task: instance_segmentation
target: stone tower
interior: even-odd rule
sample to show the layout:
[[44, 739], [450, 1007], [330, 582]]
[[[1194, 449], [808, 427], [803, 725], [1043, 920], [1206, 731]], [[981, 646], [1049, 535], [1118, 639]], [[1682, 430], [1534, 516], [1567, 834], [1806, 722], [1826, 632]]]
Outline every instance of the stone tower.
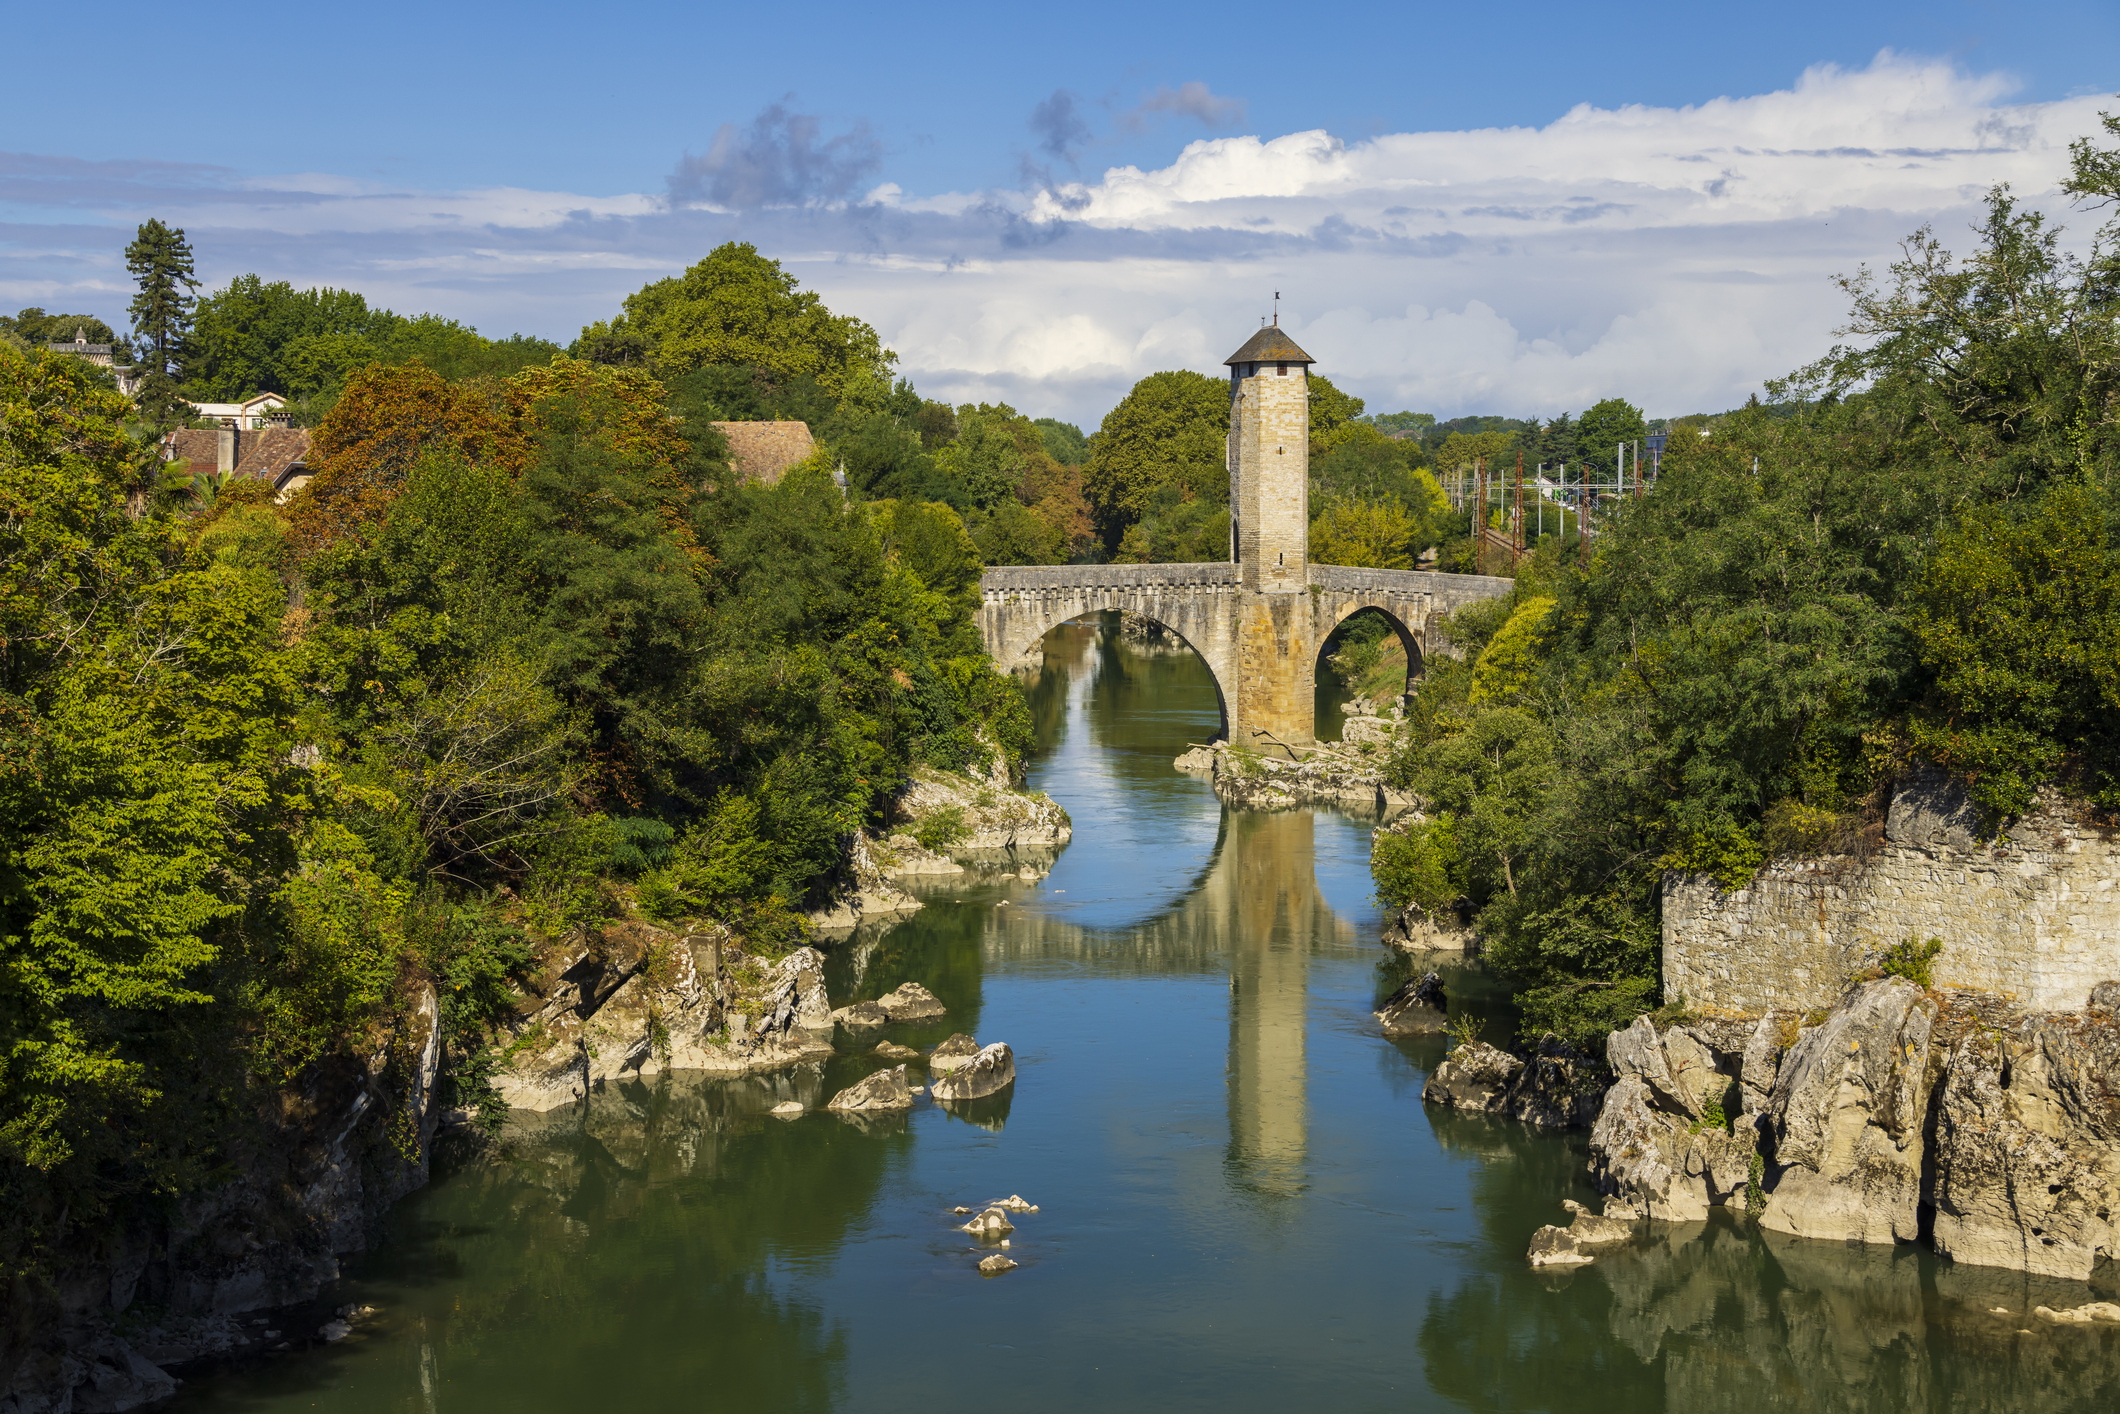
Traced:
[[1308, 593], [1308, 369], [1313, 361], [1277, 326], [1261, 329], [1225, 362], [1232, 369], [1228, 449], [1232, 514], [1232, 555], [1239, 568], [1240, 612], [1236, 700], [1231, 705], [1231, 738], [1234, 745], [1261, 750], [1306, 748], [1313, 743], [1315, 643]]

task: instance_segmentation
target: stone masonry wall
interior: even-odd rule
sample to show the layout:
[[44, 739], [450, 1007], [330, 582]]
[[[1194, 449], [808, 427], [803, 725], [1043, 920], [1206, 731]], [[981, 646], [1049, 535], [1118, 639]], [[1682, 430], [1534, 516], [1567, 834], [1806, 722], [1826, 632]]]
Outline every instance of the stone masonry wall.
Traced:
[[1846, 980], [1887, 948], [1909, 939], [1942, 938], [1934, 973], [1937, 984], [2001, 994], [2034, 1009], [2081, 1009], [2095, 984], [2120, 977], [2120, 843], [2072, 803], [2051, 796], [1987, 845], [1977, 839], [1977, 814], [1961, 790], [1934, 775], [1904, 785], [1892, 799], [1883, 846], [1864, 862], [1841, 857], [1786, 860], [1762, 870], [1749, 887], [1728, 895], [1708, 876], [1668, 874], [1663, 891], [1663, 956], [1666, 994], [1693, 1006], [1749, 1015], [1784, 1007], [1811, 1009], [1837, 1003]]

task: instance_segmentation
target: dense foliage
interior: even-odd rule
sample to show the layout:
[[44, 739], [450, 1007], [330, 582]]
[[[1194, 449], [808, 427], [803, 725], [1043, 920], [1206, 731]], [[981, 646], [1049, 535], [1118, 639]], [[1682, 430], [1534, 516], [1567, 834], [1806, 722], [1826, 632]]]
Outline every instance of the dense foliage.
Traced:
[[[0, 966], [0, 1270], [17, 1277], [134, 1205], [189, 1191], [230, 1161], [282, 1085], [388, 1042], [417, 992], [435, 987], [448, 1043], [445, 1099], [477, 1105], [495, 1059], [487, 1039], [534, 939], [617, 914], [722, 919], [766, 951], [802, 935], [800, 912], [844, 873], [850, 832], [875, 822], [914, 764], [975, 767], [1026, 748], [1030, 724], [1019, 689], [989, 666], [972, 621], [983, 554], [950, 504], [845, 497], [818, 462], [769, 487], [730, 481], [720, 440], [648, 371], [555, 357], [502, 378], [449, 379], [423, 361], [356, 368], [316, 433], [315, 479], [284, 506], [260, 483], [166, 477], [154, 448], [127, 435], [128, 405], [74, 358], [0, 347]], [[1022, 418], [978, 412], [1010, 439]], [[1023, 442], [1050, 466], [1039, 431], [1024, 422]]]
[[[1591, 544], [1550, 542], [1525, 562], [1511, 598], [1459, 613], [1450, 626], [1466, 662], [1430, 664], [1395, 771], [1432, 803], [1428, 818], [1378, 848], [1375, 874], [1387, 899], [1474, 913], [1495, 961], [1518, 978], [1530, 1026], [1588, 1038], [1655, 1002], [1658, 886], [1667, 868], [1706, 873], [1733, 889], [1780, 853], [1859, 852], [1877, 837], [1891, 781], [1925, 765], [1958, 772], [1995, 826], [2055, 786], [2108, 811], [2120, 806], [2120, 766], [2109, 727], [2120, 701], [2120, 544], [2110, 491], [2120, 459], [2120, 351], [2111, 302], [2120, 274], [2111, 225], [2080, 261], [2062, 253], [2051, 227], [2000, 189], [1991, 195], [1977, 251], [1961, 263], [1923, 230], [1886, 278], [1851, 277], [1854, 344], [1768, 389], [1770, 402], [1721, 417], [1708, 436], [1674, 435], [1653, 493], [1621, 506]], [[2110, 154], [2079, 144], [2071, 191], [2092, 200], [2120, 198]]]

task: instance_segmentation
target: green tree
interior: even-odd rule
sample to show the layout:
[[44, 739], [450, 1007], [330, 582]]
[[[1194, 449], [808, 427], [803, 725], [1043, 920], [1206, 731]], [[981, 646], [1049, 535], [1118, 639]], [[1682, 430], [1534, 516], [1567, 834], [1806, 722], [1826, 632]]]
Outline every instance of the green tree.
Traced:
[[1088, 458], [1088, 440], [1078, 426], [1045, 416], [1034, 420], [1047, 454], [1062, 465], [1079, 466]]
[[[1103, 420], [1091, 443], [1083, 484], [1098, 527], [1109, 545], [1116, 546], [1127, 530], [1147, 512], [1153, 495], [1168, 487], [1182, 500], [1196, 499], [1226, 508], [1228, 497], [1227, 442], [1230, 393], [1226, 383], [1188, 370], [1153, 373], [1140, 381]], [[1213, 559], [1227, 557], [1226, 545]]]
[[781, 376], [807, 375], [835, 396], [862, 375], [887, 379], [896, 356], [884, 347], [874, 329], [857, 318], [833, 315], [816, 292], [801, 290], [795, 278], [748, 243], [730, 241], [678, 276], [656, 281], [627, 297], [621, 318], [584, 329], [582, 338], [589, 352], [631, 349], [630, 336], [638, 335], [656, 369], [673, 374], [713, 364], [753, 365]]
[[1574, 428], [1577, 453], [1580, 460], [1594, 468], [1599, 475], [1610, 476], [1617, 466], [1620, 445], [1626, 442], [1630, 482], [1633, 475], [1634, 441], [1648, 434], [1641, 410], [1619, 398], [1607, 398], [1597, 403], [1583, 413]]
[[1421, 547], [1415, 543], [1419, 525], [1397, 496], [1390, 496], [1374, 501], [1342, 499], [1332, 501], [1310, 526], [1310, 557], [1314, 563], [1386, 569], [1410, 569]]
[[135, 240], [125, 249], [127, 268], [138, 288], [129, 308], [142, 373], [136, 402], [144, 419], [158, 426], [170, 426], [189, 417], [188, 404], [179, 396], [177, 378], [188, 352], [196, 280], [192, 252], [182, 229], [167, 227], [157, 218], [140, 225]]

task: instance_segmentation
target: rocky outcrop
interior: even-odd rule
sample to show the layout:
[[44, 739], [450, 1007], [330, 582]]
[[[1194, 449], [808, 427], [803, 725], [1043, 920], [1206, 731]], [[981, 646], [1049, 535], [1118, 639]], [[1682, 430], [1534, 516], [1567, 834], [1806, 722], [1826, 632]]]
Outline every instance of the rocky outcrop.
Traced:
[[[55, 1253], [55, 1281], [15, 1280], [9, 1293], [8, 1321], [0, 1323], [0, 1412], [125, 1411], [168, 1398], [192, 1363], [256, 1354], [284, 1341], [307, 1343], [332, 1313], [303, 1309], [339, 1272], [339, 1259], [369, 1245], [388, 1206], [425, 1183], [439, 1115], [433, 1090], [442, 1055], [438, 998], [424, 985], [408, 999], [375, 1051], [365, 1056], [340, 1056], [310, 1069], [268, 1109], [261, 1127], [231, 1153], [234, 1177], [163, 1209], [140, 1211], [97, 1235], [95, 1250]], [[260, 1311], [284, 1313], [297, 1324], [261, 1326], [243, 1318]]]
[[993, 1043], [983, 1048], [971, 1059], [937, 1076], [930, 1086], [932, 1097], [939, 1101], [964, 1101], [986, 1098], [1012, 1086], [1016, 1077], [1012, 1051], [1006, 1043]]
[[[1214, 791], [1226, 804], [1243, 809], [1278, 810], [1314, 804], [1325, 804], [1392, 815], [1415, 806], [1415, 796], [1386, 783], [1382, 773], [1389, 751], [1373, 741], [1361, 743], [1319, 743], [1305, 750], [1299, 760], [1230, 747], [1225, 741], [1212, 744], [1210, 769]], [[1179, 762], [1198, 761], [1195, 752], [1188, 752]]]
[[894, 855], [908, 844], [918, 851], [923, 834], [932, 842], [924, 850], [956, 858], [1055, 853], [1070, 840], [1073, 827], [1065, 810], [1044, 793], [1021, 790], [1014, 785], [999, 753], [984, 776], [918, 766], [894, 802], [893, 813], [911, 824], [893, 831], [885, 850]]
[[831, 1015], [818, 952], [805, 947], [774, 964], [746, 956], [723, 929], [682, 935], [630, 920], [582, 933], [570, 946], [557, 950], [526, 984], [523, 1008], [509, 1029], [515, 1037], [509, 1066], [494, 1077], [494, 1089], [511, 1108], [540, 1112], [578, 1101], [596, 1084], [631, 1074], [648, 1077], [666, 1070], [700, 1070], [731, 1075], [778, 1068], [827, 1057]]
[[1646, 1015], [1608, 1039], [1607, 1058], [1614, 1080], [1593, 1123], [1590, 1144], [1591, 1168], [1606, 1199], [1606, 1216], [1694, 1222], [1705, 1218], [1711, 1205], [1744, 1206], [1755, 1145], [1755, 1119], [1742, 1116], [1730, 1123], [1725, 1108], [1734, 1085], [1735, 1051], [1714, 1047], [1688, 1026], [1673, 1025], [1660, 1032]]
[[1424, 1102], [1480, 1113], [1505, 1114], [1511, 1111], [1516, 1080], [1524, 1067], [1523, 1060], [1478, 1040], [1467, 1040], [1454, 1047], [1425, 1082], [1422, 1094]]
[[1773, 1012], [1749, 1024], [1704, 1021], [1658, 1031], [1646, 1017], [1610, 1038], [1608, 1052], [1616, 1078], [1593, 1127], [1590, 1152], [1608, 1216], [1700, 1220], [1714, 1204], [1749, 1208], [1768, 1231], [1870, 1246], [1915, 1240], [1929, 1209], [1935, 1249], [1965, 1267], [2005, 1268], [2043, 1279], [2094, 1281], [2120, 1246], [2120, 1045], [2119, 986], [2100, 985], [2083, 1011], [2033, 1012], [1992, 994], [1929, 990], [1887, 975], [1854, 982], [1837, 1007], [1805, 1017]]
[[906, 1067], [902, 1065], [893, 1068], [875, 1072], [859, 1083], [835, 1094], [825, 1107], [834, 1112], [856, 1114], [909, 1109], [914, 1101], [906, 1081]]
[[1862, 985], [1820, 1025], [1804, 1032], [1781, 1060], [1765, 1113], [1773, 1181], [1761, 1225], [1800, 1236], [1877, 1244], [1916, 1237], [1927, 1091], [1924, 1081], [1937, 1003], [1911, 981], [1889, 976]]
[[1417, 903], [1408, 903], [1387, 918], [1379, 940], [1386, 946], [1398, 951], [1416, 955], [1435, 953], [1469, 953], [1477, 950], [1478, 942], [1475, 933], [1454, 913], [1435, 914]]
[[857, 831], [850, 837], [843, 879], [824, 905], [806, 914], [811, 926], [820, 933], [837, 938], [862, 926], [917, 911], [923, 903], [892, 881], [901, 872], [899, 856], [866, 831]]
[[2098, 1262], [2120, 1251], [2120, 1021], [2109, 1008], [2094, 1007], [2081, 1014], [2033, 1014], [2005, 1029], [1971, 1026], [1950, 1050], [1933, 1123], [1934, 1241], [1938, 1251], [1961, 1262], [2085, 1280]]
[[1434, 1034], [1444, 1031], [1448, 1024], [1446, 995], [1440, 975], [1432, 971], [1408, 981], [1395, 991], [1375, 1013], [1385, 1035], [1389, 1037]]
[[1596, 1115], [1610, 1079], [1603, 1066], [1550, 1035], [1543, 1038], [1528, 1060], [1475, 1040], [1458, 1044], [1430, 1076], [1422, 1091], [1423, 1102], [1478, 1113], [1505, 1115], [1539, 1127], [1581, 1127]]

